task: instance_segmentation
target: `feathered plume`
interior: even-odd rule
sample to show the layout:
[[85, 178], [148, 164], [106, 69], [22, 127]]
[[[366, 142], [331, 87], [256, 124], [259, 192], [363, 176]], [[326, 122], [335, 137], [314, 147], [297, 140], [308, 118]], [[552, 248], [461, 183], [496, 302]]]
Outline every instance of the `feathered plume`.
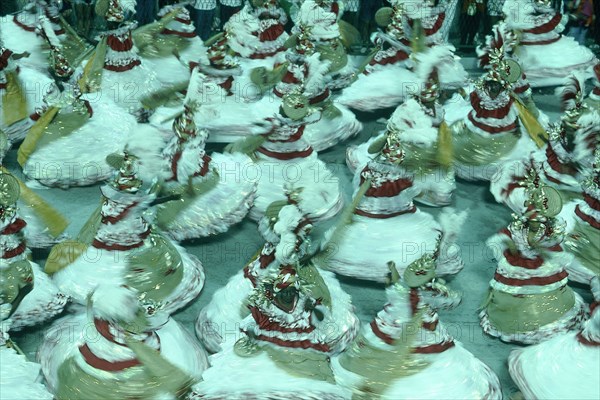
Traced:
[[476, 47], [476, 51], [478, 58], [478, 64], [480, 68], [488, 69], [491, 61], [490, 56], [494, 50], [498, 51], [502, 50], [507, 55], [512, 52], [512, 50], [516, 42], [516, 37], [513, 32], [509, 30], [505, 23], [503, 22], [494, 25], [493, 30], [491, 35], [487, 35], [485, 45]]
[[573, 72], [566, 78], [563, 86], [556, 89], [556, 95], [560, 97], [563, 111], [572, 110], [580, 107], [583, 99], [585, 88], [585, 78], [581, 72], [577, 71], [578, 72]]
[[115, 287], [111, 285], [99, 285], [90, 297], [90, 306], [93, 314], [103, 319], [111, 321], [117, 321], [130, 322], [134, 320], [139, 309], [139, 302], [136, 291], [130, 288], [123, 286]]

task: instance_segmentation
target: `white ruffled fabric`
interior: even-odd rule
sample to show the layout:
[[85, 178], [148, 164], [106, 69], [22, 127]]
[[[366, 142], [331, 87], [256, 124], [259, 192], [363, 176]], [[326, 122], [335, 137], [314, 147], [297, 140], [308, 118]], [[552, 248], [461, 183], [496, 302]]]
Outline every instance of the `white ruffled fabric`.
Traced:
[[[30, 52], [30, 57], [20, 60], [18, 64], [26, 65], [36, 70], [41, 73], [47, 71], [49, 51], [46, 48], [46, 44], [44, 40], [34, 32], [26, 31], [14, 23], [12, 15], [8, 15], [0, 19], [0, 30], [2, 39], [6, 47], [17, 53]], [[32, 24], [37, 24], [36, 17], [30, 19]]]
[[195, 201], [177, 215], [176, 219], [172, 221], [165, 233], [175, 240], [179, 241], [198, 238], [225, 232], [233, 225], [241, 221], [247, 214], [254, 203], [256, 182], [246, 179], [243, 173], [253, 162], [248, 156], [238, 153], [230, 153], [226, 154], [212, 153], [210, 166], [215, 168], [219, 176], [219, 182], [212, 190], [197, 197]]
[[74, 186], [85, 186], [108, 179], [114, 170], [106, 163], [106, 158], [109, 154], [122, 151], [130, 135], [138, 127], [134, 117], [121, 108], [117, 107], [113, 101], [100, 94], [91, 94], [86, 96], [93, 110], [93, 115], [84, 125], [69, 135], [53, 141], [45, 146], [35, 150], [28, 159], [23, 169], [27, 177], [35, 180], [47, 186], [57, 186], [63, 188]]
[[[90, 247], [86, 252], [69, 265], [52, 276], [56, 285], [62, 292], [71, 297], [73, 302], [85, 305], [89, 294], [100, 285], [107, 285], [120, 286], [126, 283], [125, 277], [128, 272], [126, 261], [128, 253], [134, 254], [140, 249], [135, 249], [128, 251], [112, 251], [95, 249]], [[182, 260], [183, 276], [179, 286], [164, 301], [163, 311], [170, 314], [185, 306], [199, 295], [204, 285], [205, 277], [201, 262], [193, 255], [189, 254], [185, 249], [171, 242], [178, 252]]]
[[68, 299], [42, 270], [40, 266], [30, 261], [34, 276], [33, 289], [23, 299], [16, 310], [11, 317], [11, 331], [17, 331], [27, 327], [39, 324], [52, 318], [61, 313], [67, 303]]
[[[543, 342], [537, 345], [515, 350], [510, 355], [508, 361], [510, 375], [521, 391], [526, 399], [555, 399], [590, 400], [600, 398], [600, 382], [598, 378], [600, 374], [600, 346], [584, 345], [577, 340], [577, 332], [570, 332]], [[596, 324], [596, 328], [600, 326], [600, 322], [596, 316], [595, 320], [590, 320], [587, 324]]]
[[414, 73], [410, 71], [403, 66], [391, 65], [384, 68], [378, 69], [368, 75], [360, 74], [357, 80], [348, 87], [344, 89], [335, 101], [350, 108], [366, 112], [372, 112], [381, 109], [397, 106], [409, 96], [419, 92], [421, 88], [415, 84], [417, 78]]
[[[244, 277], [244, 272], [240, 271], [230, 279], [226, 285], [215, 292], [210, 303], [202, 309], [196, 322], [196, 333], [208, 351], [215, 353], [233, 346], [237, 340], [244, 336], [240, 331], [241, 323], [250, 313], [246, 306], [246, 302], [253, 289], [250, 279]], [[331, 340], [328, 344], [337, 351], [341, 351], [355, 338], [359, 328], [359, 322], [354, 313], [354, 307], [351, 302], [351, 298], [341, 287], [334, 274], [328, 271], [318, 270], [331, 294], [332, 304], [332, 317], [335, 322], [335, 331], [329, 331]]]
[[281, 368], [264, 352], [248, 357], [241, 357], [235, 354], [232, 346], [210, 357], [211, 367], [203, 373], [203, 381], [195, 385], [192, 389], [192, 393], [187, 396], [187, 400], [212, 399], [244, 400], [248, 399], [259, 400], [273, 400], [287, 398], [293, 398], [299, 400], [348, 400], [352, 397], [349, 391], [331, 383], [290, 374]]
[[2, 367], [0, 370], [0, 400], [30, 399], [52, 400], [53, 396], [41, 382], [40, 369], [40, 365], [36, 363], [28, 361], [24, 356], [17, 353], [14, 349], [7, 347], [4, 344], [0, 346], [0, 358], [2, 361]]
[[[90, 323], [87, 316], [84, 312], [78, 315], [65, 317], [55, 322], [48, 330], [41, 345], [38, 356], [42, 367], [42, 371], [51, 391], [55, 392], [59, 384], [58, 370], [65, 361], [71, 357], [82, 358], [77, 348], [86, 342], [91, 342], [90, 335], [97, 335], [90, 328]], [[175, 320], [170, 320], [156, 332], [160, 341], [161, 355], [168, 361], [190, 375], [199, 379], [201, 374], [208, 366], [208, 360], [205, 352], [189, 334]], [[95, 342], [104, 346], [103, 352], [107, 355], [112, 351], [121, 350], [119, 346], [105, 340]], [[119, 373], [102, 372], [109, 379], [118, 379]], [[112, 359], [117, 359], [115, 354]], [[94, 369], [90, 366], [90, 371]], [[80, 361], [85, 364], [84, 360]]]
[[[430, 355], [423, 355], [422, 359], [430, 364], [422, 371], [410, 376], [400, 377], [392, 383], [379, 398], [387, 400], [408, 399], [415, 399], [426, 400], [439, 398], [460, 400], [467, 399], [483, 399], [498, 400], [503, 399], [498, 379], [491, 369], [467, 350], [459, 343], [455, 342], [455, 346], [441, 353]], [[345, 369], [340, 365], [338, 357], [333, 357], [331, 362], [338, 384], [345, 387], [361, 387], [366, 378]]]
[[254, 205], [249, 214], [252, 219], [257, 221], [263, 216], [267, 207], [275, 201], [286, 200], [285, 188], [290, 185], [296, 188], [303, 188], [299, 206], [313, 222], [331, 218], [339, 212], [343, 205], [343, 198], [340, 191], [338, 178], [330, 171], [325, 163], [318, 159], [315, 151], [309, 157], [284, 161], [270, 158], [258, 153], [259, 159], [255, 162], [256, 170], [247, 172], [254, 174], [258, 180], [257, 195]]

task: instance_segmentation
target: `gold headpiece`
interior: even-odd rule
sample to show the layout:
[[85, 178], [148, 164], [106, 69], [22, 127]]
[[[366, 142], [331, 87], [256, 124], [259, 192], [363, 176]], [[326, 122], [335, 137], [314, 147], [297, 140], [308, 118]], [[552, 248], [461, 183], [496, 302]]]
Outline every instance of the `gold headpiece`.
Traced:
[[62, 53], [60, 48], [53, 46], [51, 52], [52, 68], [57, 77], [64, 79], [69, 78], [74, 72], [73, 68], [70, 65], [68, 61]]
[[136, 177], [137, 167], [137, 158], [126, 150], [122, 154], [114, 153], [109, 155], [106, 160], [108, 164], [117, 170], [114, 178], [109, 183], [113, 188], [121, 192], [124, 192], [132, 194], [137, 193], [141, 187], [143, 182]]
[[283, 96], [282, 104], [282, 108], [285, 115], [286, 116], [295, 121], [300, 120], [304, 118], [308, 115], [310, 111], [309, 106], [309, 101], [307, 97], [303, 95], [302, 88], [297, 88], [292, 91], [288, 93]]
[[0, 206], [7, 207], [14, 206], [19, 198], [20, 194], [20, 188], [18, 180], [10, 174], [0, 172]]
[[403, 276], [403, 279], [407, 286], [414, 288], [420, 287], [431, 281], [437, 275], [435, 274], [436, 264], [433, 255], [427, 253], [411, 263], [406, 269]]
[[185, 104], [184, 105], [184, 112], [175, 119], [173, 123], [173, 129], [176, 134], [179, 138], [183, 140], [187, 140], [191, 136], [196, 136], [197, 130], [194, 120], [194, 113], [198, 106], [198, 103], [194, 102], [190, 102]]

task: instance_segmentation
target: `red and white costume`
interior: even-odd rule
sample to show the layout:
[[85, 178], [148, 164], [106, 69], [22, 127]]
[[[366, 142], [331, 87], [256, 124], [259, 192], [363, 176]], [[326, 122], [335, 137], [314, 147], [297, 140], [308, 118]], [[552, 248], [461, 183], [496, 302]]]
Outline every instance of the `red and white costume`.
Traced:
[[521, 349], [514, 350], [510, 355], [508, 361], [510, 375], [521, 391], [524, 397], [530, 399], [556, 398], [577, 400], [582, 399], [591, 400], [600, 397], [600, 382], [597, 378], [600, 374], [600, 285], [596, 276], [595, 284], [591, 285], [595, 300], [590, 306], [591, 317], [585, 323], [581, 329], [571, 331], [536, 345]]
[[[439, 320], [435, 302], [431, 296], [432, 287], [408, 288], [399, 282], [386, 289], [387, 301], [386, 305], [368, 325], [364, 325], [355, 347], [340, 355], [333, 357], [332, 366], [338, 384], [356, 392], [371, 395], [369, 378], [345, 366], [347, 362], [356, 367], [360, 365], [361, 355], [365, 355], [366, 368], [379, 368], [383, 371], [401, 367], [408, 356], [426, 364], [412, 372], [409, 362], [405, 372], [399, 373], [380, 387], [376, 385], [378, 398], [389, 400], [396, 399], [429, 399], [442, 397], [449, 399], [502, 399], [499, 380], [492, 370], [451, 337]], [[419, 326], [415, 328], [414, 319], [418, 313], [423, 317]], [[400, 349], [411, 346], [413, 350], [407, 354]], [[378, 354], [390, 352], [390, 356], [377, 357]]]
[[576, 70], [583, 72], [590, 69], [597, 61], [593, 53], [584, 46], [578, 44], [573, 38], [561, 35], [567, 20], [567, 16], [555, 11], [550, 2], [531, 0], [507, 0], [504, 4], [503, 9], [508, 27], [520, 33], [520, 40], [514, 52], [533, 87], [555, 86], [561, 84], [565, 76]]

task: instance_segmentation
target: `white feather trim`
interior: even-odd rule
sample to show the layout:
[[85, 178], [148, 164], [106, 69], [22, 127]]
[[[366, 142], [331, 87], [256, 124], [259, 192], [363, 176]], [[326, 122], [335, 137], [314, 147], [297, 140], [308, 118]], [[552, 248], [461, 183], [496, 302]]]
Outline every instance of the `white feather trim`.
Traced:
[[167, 133], [149, 124], [138, 124], [130, 133], [127, 139], [126, 147], [129, 152], [139, 158], [139, 171], [138, 176], [145, 182], [151, 182], [154, 178], [167, 179], [170, 174], [170, 169], [164, 167], [164, 159], [162, 152], [166, 145]]
[[388, 122], [388, 129], [397, 130], [401, 132], [401, 141], [420, 145], [430, 146], [437, 141], [438, 133], [437, 129], [433, 127], [432, 120], [423, 110], [420, 104], [415, 99], [409, 99], [396, 109]]
[[91, 296], [93, 311], [95, 315], [107, 320], [117, 320], [127, 322], [133, 321], [139, 308], [139, 303], [135, 289], [123, 286], [116, 286], [104, 284], [97, 287], [94, 291]]

